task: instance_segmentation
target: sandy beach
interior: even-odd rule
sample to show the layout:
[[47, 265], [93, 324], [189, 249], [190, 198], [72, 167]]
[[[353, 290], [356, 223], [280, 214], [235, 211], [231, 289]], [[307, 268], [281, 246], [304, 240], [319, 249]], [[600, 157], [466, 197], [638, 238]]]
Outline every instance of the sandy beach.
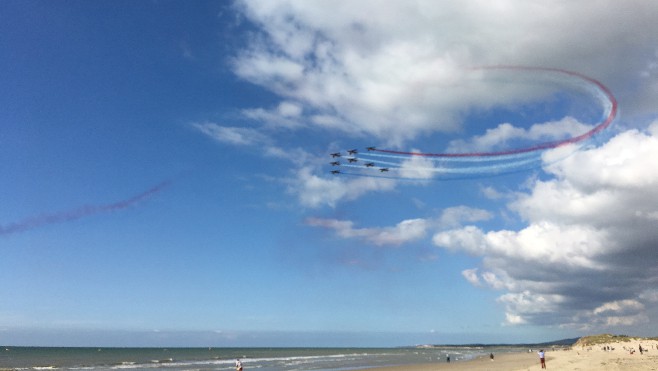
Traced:
[[[632, 340], [628, 342], [613, 342], [588, 346], [575, 346], [568, 350], [554, 350], [546, 349], [546, 363], [547, 369], [565, 371], [574, 370], [584, 371], [591, 370], [658, 370], [658, 341], [652, 340]], [[496, 355], [494, 361], [484, 357], [469, 361], [446, 363], [437, 363], [376, 368], [370, 369], [376, 371], [396, 371], [400, 370], [413, 371], [446, 370], [497, 370], [504, 371], [541, 370], [539, 359], [537, 353], [533, 351], [532, 353], [516, 353]], [[640, 344], [644, 350], [642, 355], [639, 351]]]

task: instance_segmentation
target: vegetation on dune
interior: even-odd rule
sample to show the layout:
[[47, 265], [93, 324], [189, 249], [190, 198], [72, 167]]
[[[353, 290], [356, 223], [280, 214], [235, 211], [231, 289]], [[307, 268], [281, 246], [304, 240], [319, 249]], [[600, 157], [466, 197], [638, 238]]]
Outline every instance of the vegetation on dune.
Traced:
[[600, 335], [593, 335], [581, 337], [573, 346], [588, 346], [607, 343], [616, 342], [630, 342], [631, 338], [626, 335], [598, 334]]
[[626, 335], [598, 334], [600, 335], [593, 335], [581, 337], [573, 346], [590, 346], [600, 344], [610, 343], [617, 342], [628, 342], [640, 340], [658, 340], [658, 338], [654, 337], [649, 338], [639, 337], [630, 337]]

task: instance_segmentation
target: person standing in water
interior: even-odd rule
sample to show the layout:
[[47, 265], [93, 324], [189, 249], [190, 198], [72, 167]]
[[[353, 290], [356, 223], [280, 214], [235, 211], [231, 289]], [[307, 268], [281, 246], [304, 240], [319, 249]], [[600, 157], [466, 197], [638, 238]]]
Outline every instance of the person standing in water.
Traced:
[[243, 370], [242, 361], [241, 363], [240, 359], [236, 359], [235, 365], [236, 371], [243, 371]]

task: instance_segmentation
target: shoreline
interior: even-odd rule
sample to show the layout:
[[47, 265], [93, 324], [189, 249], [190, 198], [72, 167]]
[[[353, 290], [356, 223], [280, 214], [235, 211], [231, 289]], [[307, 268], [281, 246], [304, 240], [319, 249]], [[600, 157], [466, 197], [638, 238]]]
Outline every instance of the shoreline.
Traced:
[[[631, 338], [627, 341], [608, 342], [589, 346], [574, 346], [569, 349], [545, 349], [547, 369], [570, 371], [594, 371], [631, 370], [646, 371], [658, 369], [658, 340], [651, 340]], [[444, 362], [365, 368], [369, 371], [428, 371], [432, 370], [511, 371], [542, 370], [537, 352], [519, 352], [495, 354], [495, 358], [492, 362], [488, 356], [480, 356], [472, 360], [462, 361]], [[643, 352], [638, 352], [641, 345]]]

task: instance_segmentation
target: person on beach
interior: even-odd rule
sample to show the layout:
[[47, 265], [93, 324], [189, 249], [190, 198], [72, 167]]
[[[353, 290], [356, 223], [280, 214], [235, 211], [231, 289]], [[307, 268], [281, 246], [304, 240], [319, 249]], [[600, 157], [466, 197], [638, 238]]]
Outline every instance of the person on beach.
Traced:
[[540, 350], [538, 353], [540, 360], [541, 368], [544, 369], [546, 368], [545, 359], [545, 354], [543, 350]]
[[494, 361], [494, 357], [493, 353], [490, 353], [490, 357], [491, 361]]
[[448, 354], [446, 358], [447, 363], [450, 363], [450, 357]]
[[236, 371], [243, 371], [243, 367], [241, 362], [240, 359], [236, 359], [235, 365]]

